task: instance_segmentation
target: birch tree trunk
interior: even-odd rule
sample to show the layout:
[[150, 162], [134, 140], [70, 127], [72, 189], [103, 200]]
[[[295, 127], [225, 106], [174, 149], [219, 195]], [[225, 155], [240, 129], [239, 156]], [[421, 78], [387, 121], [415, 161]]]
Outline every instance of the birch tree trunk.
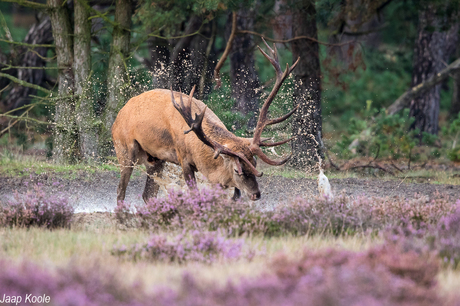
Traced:
[[[33, 49], [33, 51], [21, 46], [18, 50], [16, 59], [13, 56], [13, 65], [28, 67], [43, 67], [47, 64], [43, 59], [46, 55], [48, 48], [42, 47]], [[32, 26], [24, 40], [25, 43], [30, 44], [49, 44], [53, 42], [50, 18], [47, 16]], [[3, 106], [2, 108], [5, 112], [22, 106], [30, 102], [29, 95], [33, 95], [36, 94], [36, 90], [31, 88], [21, 86], [18, 84], [14, 84], [14, 86], [2, 102]], [[44, 87], [46, 84], [46, 77], [45, 70], [39, 69], [17, 69], [17, 75], [18, 79]], [[4, 88], [5, 85], [1, 84], [0, 88]], [[8, 71], [9, 75], [14, 73]], [[5, 63], [9, 62], [5, 60]]]
[[72, 96], [74, 92], [74, 77], [72, 69], [73, 63], [73, 45], [70, 19], [67, 5], [61, 0], [48, 0], [48, 4], [50, 8], [50, 16], [54, 39], [57, 59], [57, 66], [60, 67], [58, 74], [58, 93], [61, 98], [56, 100], [55, 111], [55, 123], [53, 153], [53, 157], [58, 163], [75, 161], [77, 149], [77, 133], [75, 123], [75, 105]]
[[77, 97], [75, 113], [76, 113], [76, 123], [78, 128], [79, 138], [78, 144], [80, 153], [82, 158], [88, 161], [96, 158], [97, 148], [97, 129], [95, 125], [96, 120], [92, 100], [92, 91], [90, 78], [91, 70], [91, 22], [89, 19], [90, 15], [84, 4], [85, 0], [74, 0], [74, 61], [75, 83], [75, 89]]
[[109, 62], [107, 76], [107, 88], [108, 92], [106, 105], [105, 107], [102, 125], [102, 130], [99, 136], [102, 142], [101, 145], [104, 155], [108, 152], [109, 143], [111, 138], [111, 127], [115, 119], [118, 112], [128, 100], [129, 80], [127, 65], [127, 60], [129, 53], [130, 32], [131, 22], [131, 0], [116, 0], [115, 16], [114, 20], [115, 24], [112, 35], [112, 43], [109, 58]]
[[[291, 42], [293, 61], [300, 57], [298, 65], [293, 72], [295, 77], [294, 100], [294, 105], [301, 106], [293, 116], [293, 134], [296, 138], [291, 143], [293, 156], [289, 163], [296, 167], [304, 167], [310, 164], [312, 160], [316, 160], [316, 154], [322, 155], [319, 138], [321, 134], [322, 125], [321, 108], [321, 75], [319, 57], [319, 50], [317, 42], [305, 39], [298, 39]], [[293, 27], [292, 32], [293, 36], [307, 36], [317, 39], [316, 14], [315, 5], [315, 1], [311, 0], [293, 0], [292, 5]]]

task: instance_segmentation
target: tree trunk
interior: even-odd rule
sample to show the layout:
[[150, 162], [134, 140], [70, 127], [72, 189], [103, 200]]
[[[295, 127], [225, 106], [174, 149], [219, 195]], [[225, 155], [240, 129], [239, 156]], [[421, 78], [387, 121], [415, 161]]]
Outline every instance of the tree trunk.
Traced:
[[[457, 118], [458, 114], [460, 111], [460, 73], [455, 73], [457, 74], [453, 74], [453, 93], [451, 103], [451, 107], [449, 117], [452, 118]], [[456, 55], [456, 59], [460, 57], [460, 48], [458, 45], [460, 38], [459, 32], [460, 24], [458, 23], [453, 27], [454, 31], [450, 31], [447, 39], [449, 43], [449, 46], [453, 48], [453, 50], [448, 49], [451, 53]], [[454, 41], [455, 45], [451, 42]]]
[[[171, 69], [172, 71], [170, 77], [173, 89], [178, 91], [180, 90], [184, 92], [189, 93], [194, 84], [190, 84], [190, 80], [187, 80], [192, 72], [194, 74], [194, 69], [193, 62], [191, 58], [191, 54], [193, 51], [191, 48], [192, 41], [196, 38], [196, 35], [192, 36], [186, 36], [179, 39], [176, 43], [172, 52], [170, 62], [171, 60]], [[199, 30], [203, 22], [202, 18], [196, 15], [192, 15], [189, 20], [183, 35], [189, 35]]]
[[[389, 115], [393, 115], [397, 113], [410, 105], [411, 101], [423, 94], [425, 92], [431, 90], [435, 86], [445, 80], [451, 75], [454, 76], [460, 72], [460, 57], [453, 62], [449, 65], [432, 76], [423, 82], [416, 85], [417, 86], [412, 87], [403, 94], [394, 102], [387, 108], [386, 113]], [[455, 92], [455, 86], [454, 89]]]
[[89, 19], [90, 15], [84, 4], [84, 0], [76, 0], [74, 3], [74, 60], [75, 82], [75, 89], [77, 97], [76, 110], [76, 123], [78, 128], [79, 138], [78, 144], [81, 157], [87, 160], [95, 159], [97, 151], [97, 142], [94, 110], [92, 100], [92, 91], [90, 79], [91, 67], [91, 22]]
[[169, 64], [170, 52], [168, 46], [168, 40], [153, 37], [148, 41], [150, 58], [147, 62], [146, 60], [147, 67], [152, 73], [152, 78], [153, 88], [159, 88], [168, 89], [169, 81]]
[[[200, 31], [200, 35], [195, 35], [192, 40], [190, 44], [190, 52], [188, 57], [190, 61], [190, 65], [187, 67], [183, 86], [187, 93], [191, 90], [192, 87], [196, 85], [196, 92], [195, 97], [199, 97], [200, 89], [203, 93], [205, 90], [200, 88], [200, 79], [203, 73], [208, 76], [210, 72], [204, 70], [208, 70], [209, 64], [206, 54], [208, 46], [209, 41], [203, 37], [210, 37], [212, 34], [212, 23], [208, 23], [205, 25], [203, 25]], [[209, 82], [204, 82], [203, 86], [205, 87]], [[207, 78], [208, 81], [211, 79]]]
[[112, 44], [109, 58], [109, 62], [107, 74], [107, 87], [108, 93], [106, 105], [104, 112], [104, 116], [102, 130], [99, 136], [102, 142], [101, 145], [102, 153], [107, 154], [109, 150], [111, 135], [111, 128], [118, 112], [127, 101], [128, 99], [129, 79], [126, 60], [129, 54], [130, 31], [131, 23], [131, 0], [116, 0], [115, 17], [114, 21], [116, 24], [113, 29], [112, 38]]
[[273, 29], [274, 38], [278, 40], [287, 40], [292, 38], [292, 13], [289, 6], [289, 0], [275, 0], [274, 8], [273, 9], [275, 15], [271, 22]]
[[[413, 66], [412, 87], [424, 82], [431, 77], [439, 72], [444, 66], [445, 60], [446, 32], [439, 32], [439, 21], [435, 11], [431, 6], [426, 9], [419, 12], [419, 21], [418, 34], [415, 45]], [[432, 134], [437, 134], [439, 129], [438, 125], [438, 121], [440, 97], [440, 89], [441, 85], [436, 85], [425, 93], [425, 94], [414, 99], [410, 103], [410, 115], [416, 118], [411, 128], [417, 129], [421, 132], [418, 136], [421, 140], [422, 132], [426, 132]]]
[[[259, 97], [258, 90], [260, 86], [259, 78], [255, 68], [254, 53], [254, 42], [251, 34], [240, 34], [234, 38], [230, 52], [230, 76], [232, 92], [232, 97], [236, 100], [233, 109], [243, 115], [250, 115], [247, 127], [251, 129], [255, 128], [256, 122], [256, 117], [255, 115], [258, 111], [258, 101]], [[237, 29], [254, 31], [254, 9], [244, 8], [238, 10], [237, 15]], [[227, 21], [227, 40], [230, 35], [232, 24], [232, 15], [230, 14]]]
[[55, 113], [55, 129], [54, 134], [53, 157], [57, 162], [69, 162], [75, 160], [77, 148], [76, 144], [77, 140], [77, 134], [75, 128], [75, 117], [74, 119], [75, 107], [74, 102], [71, 97], [74, 92], [74, 77], [72, 69], [73, 63], [73, 46], [70, 19], [67, 5], [65, 4], [64, 0], [48, 0], [48, 4], [51, 8], [50, 13], [51, 22], [56, 48], [57, 66], [60, 67], [58, 77], [58, 93], [61, 98], [56, 100]]
[[[293, 116], [293, 134], [296, 138], [291, 143], [293, 156], [290, 162], [294, 167], [303, 167], [309, 165], [312, 160], [316, 160], [316, 154], [322, 155], [319, 138], [321, 134], [322, 123], [321, 112], [321, 76], [318, 44], [313, 41], [305, 39], [293, 40], [291, 44], [294, 62], [300, 57], [300, 60], [293, 73], [295, 77], [294, 96], [294, 105], [301, 106]], [[293, 14], [292, 32], [294, 37], [299, 36], [307, 36], [317, 39], [316, 14], [315, 5], [313, 0], [293, 0], [292, 10]]]
[[460, 73], [456, 73], [458, 74], [454, 75], [453, 94], [451, 105], [450, 116], [455, 119], [460, 112]]

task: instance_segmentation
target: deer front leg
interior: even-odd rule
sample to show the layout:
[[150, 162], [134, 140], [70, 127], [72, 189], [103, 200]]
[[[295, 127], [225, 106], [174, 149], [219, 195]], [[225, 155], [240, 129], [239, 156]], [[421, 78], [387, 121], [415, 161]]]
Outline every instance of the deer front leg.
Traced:
[[193, 166], [187, 163], [184, 163], [182, 166], [184, 178], [189, 189], [195, 189], [197, 185], [195, 175], [195, 170]]
[[241, 191], [237, 188], [235, 187], [234, 191], [234, 195], [232, 196], [232, 200], [236, 201], [237, 200], [241, 197]]

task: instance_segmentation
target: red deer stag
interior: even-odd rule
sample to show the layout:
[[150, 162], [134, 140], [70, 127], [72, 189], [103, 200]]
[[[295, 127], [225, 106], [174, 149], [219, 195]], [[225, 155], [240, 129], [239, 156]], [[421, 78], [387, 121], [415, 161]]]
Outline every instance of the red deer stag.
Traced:
[[[291, 156], [279, 161], [269, 159], [263, 152], [261, 147], [276, 146], [286, 143], [293, 139], [270, 143], [261, 140], [262, 131], [266, 126], [284, 121], [296, 111], [297, 107], [287, 114], [277, 119], [268, 119], [268, 110], [283, 82], [295, 67], [298, 62], [282, 71], [279, 63], [276, 45], [272, 50], [265, 41], [271, 56], [267, 55], [259, 46], [259, 49], [275, 68], [276, 74], [276, 82], [270, 94], [264, 102], [252, 139], [238, 137], [228, 131], [219, 118], [201, 101], [193, 98], [194, 87], [188, 97], [182, 93], [161, 89], [152, 90], [130, 99], [120, 111], [112, 127], [112, 133], [115, 150], [121, 167], [121, 176], [117, 192], [117, 201], [124, 200], [127, 186], [135, 164], [145, 164], [148, 176], [143, 194], [144, 202], [157, 194], [159, 187], [154, 180], [154, 174], [160, 175], [165, 161], [181, 165], [186, 182], [191, 189], [196, 183], [194, 172], [199, 171], [212, 183], [219, 184], [224, 187], [235, 187], [233, 199], [239, 198], [242, 189], [251, 200], [259, 200], [260, 192], [256, 178], [263, 175], [256, 168], [255, 155], [269, 165], [283, 165]], [[195, 112], [195, 119], [191, 117]]]

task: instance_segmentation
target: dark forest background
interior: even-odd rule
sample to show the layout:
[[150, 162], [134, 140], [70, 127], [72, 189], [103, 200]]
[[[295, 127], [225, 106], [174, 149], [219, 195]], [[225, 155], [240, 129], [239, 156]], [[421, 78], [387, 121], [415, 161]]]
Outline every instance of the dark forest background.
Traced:
[[[301, 105], [291, 120], [267, 131], [276, 141], [292, 134], [297, 139], [269, 154], [280, 154], [293, 150], [292, 166], [302, 167], [324, 156], [342, 159], [361, 157], [396, 159], [434, 159], [460, 161], [460, 95], [459, 0], [421, 0], [307, 0], [233, 1], [139, 0], [75, 0], [71, 1], [55, 0], [41, 1], [9, 0], [0, 3], [0, 146], [42, 151], [57, 162], [86, 162], [104, 160], [112, 155], [110, 128], [120, 108], [133, 96], [155, 88], [171, 88], [188, 93], [196, 85], [195, 97], [204, 101], [235, 134], [251, 137], [258, 111], [274, 82], [274, 70], [256, 47], [265, 48], [262, 37], [271, 45], [276, 41], [282, 65], [300, 60], [299, 64], [278, 94], [270, 110], [274, 116], [286, 113], [296, 105]], [[222, 86], [216, 86], [219, 74]], [[222, 57], [227, 48], [228, 58]]]

